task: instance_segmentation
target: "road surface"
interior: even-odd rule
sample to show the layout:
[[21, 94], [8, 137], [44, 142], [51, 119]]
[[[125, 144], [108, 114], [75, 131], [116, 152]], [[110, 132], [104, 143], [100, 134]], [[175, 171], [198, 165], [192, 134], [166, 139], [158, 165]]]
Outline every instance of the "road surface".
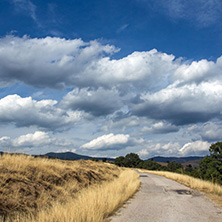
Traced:
[[198, 192], [167, 178], [151, 174], [144, 173], [140, 173], [140, 178], [142, 183], [140, 191], [122, 208], [113, 216], [106, 221], [115, 222], [222, 222], [222, 211], [215, 206], [210, 200], [205, 197], [203, 193]]

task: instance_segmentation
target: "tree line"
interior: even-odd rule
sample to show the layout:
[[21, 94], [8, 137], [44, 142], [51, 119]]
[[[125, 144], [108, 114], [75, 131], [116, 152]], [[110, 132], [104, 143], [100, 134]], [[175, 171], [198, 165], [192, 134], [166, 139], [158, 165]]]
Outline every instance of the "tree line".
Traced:
[[170, 162], [168, 162], [166, 166], [163, 166], [152, 159], [146, 160], [145, 161], [139, 158], [138, 154], [133, 153], [127, 154], [124, 158], [124, 156], [117, 157], [114, 161], [114, 165], [115, 164], [121, 167], [139, 168], [142, 169], [162, 171], [167, 171], [185, 174], [198, 178], [211, 181], [222, 185], [222, 142], [218, 142], [216, 143], [211, 145], [209, 149], [209, 155], [205, 156], [199, 163], [199, 167], [195, 168], [190, 164], [184, 167], [183, 165], [174, 161]]

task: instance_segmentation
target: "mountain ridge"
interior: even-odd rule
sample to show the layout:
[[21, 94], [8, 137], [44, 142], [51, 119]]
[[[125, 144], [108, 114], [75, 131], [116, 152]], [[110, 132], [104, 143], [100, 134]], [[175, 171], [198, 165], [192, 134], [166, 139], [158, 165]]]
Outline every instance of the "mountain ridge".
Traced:
[[149, 158], [149, 160], [151, 159], [157, 162], [161, 162], [165, 163], [174, 161], [182, 164], [183, 163], [189, 162], [191, 161], [195, 161], [199, 160], [198, 161], [204, 158], [203, 156], [195, 156], [179, 157], [169, 157], [155, 156], [157, 157]]

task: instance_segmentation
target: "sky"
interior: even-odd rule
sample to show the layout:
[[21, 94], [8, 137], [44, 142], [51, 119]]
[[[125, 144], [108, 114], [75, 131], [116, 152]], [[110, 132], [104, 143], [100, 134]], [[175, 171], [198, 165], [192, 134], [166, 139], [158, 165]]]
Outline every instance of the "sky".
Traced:
[[207, 155], [211, 144], [222, 140], [222, 0], [93, 0], [71, 0], [67, 1], [57, 0], [0, 0], [0, 151], [19, 152], [30, 154], [44, 154], [48, 152], [65, 152], [69, 151], [85, 155], [105, 157], [116, 157], [133, 152], [138, 154], [143, 159], [159, 156], [186, 156]]

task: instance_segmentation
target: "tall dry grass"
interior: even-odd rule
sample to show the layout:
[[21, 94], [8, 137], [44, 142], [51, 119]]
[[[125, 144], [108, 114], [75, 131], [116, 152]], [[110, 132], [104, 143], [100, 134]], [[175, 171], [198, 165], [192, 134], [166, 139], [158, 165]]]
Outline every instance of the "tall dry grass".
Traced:
[[158, 175], [163, 176], [170, 179], [174, 180], [180, 183], [193, 189], [195, 189], [201, 191], [205, 193], [215, 201], [220, 204], [222, 204], [222, 186], [219, 185], [214, 183], [196, 178], [186, 175], [176, 173], [161, 171], [154, 171], [144, 170], [140, 170], [138, 171], [145, 172], [146, 172]]
[[39, 213], [36, 221], [41, 222], [41, 221], [48, 222], [102, 222], [106, 217], [110, 215], [138, 190], [140, 184], [137, 173], [131, 170], [126, 170], [121, 172], [120, 176], [114, 180], [110, 182], [105, 182], [100, 185], [95, 186], [84, 190], [80, 193], [76, 199], [69, 199], [68, 203], [64, 205], [60, 203], [55, 203], [52, 208], [48, 210], [44, 210]]
[[[138, 187], [139, 180], [135, 172], [126, 170], [124, 171], [112, 164], [89, 161], [71, 161], [53, 160], [21, 155], [4, 155], [0, 157], [0, 221], [37, 221], [41, 222], [48, 221], [100, 221], [100, 219], [109, 214], [124, 201], [135, 192]], [[98, 209], [102, 209], [104, 204], [106, 210], [98, 211]], [[94, 205], [95, 209], [96, 210], [92, 210]], [[75, 219], [77, 218], [85, 218], [83, 219]], [[115, 200], [112, 200], [113, 196]], [[82, 216], [77, 216], [79, 214]]]

